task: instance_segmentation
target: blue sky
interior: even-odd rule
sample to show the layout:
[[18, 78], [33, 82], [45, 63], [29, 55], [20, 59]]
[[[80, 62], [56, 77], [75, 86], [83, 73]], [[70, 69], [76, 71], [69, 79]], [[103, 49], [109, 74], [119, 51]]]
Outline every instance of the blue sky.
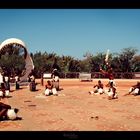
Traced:
[[84, 54], [87, 52], [89, 52], [94, 55], [95, 53], [106, 52], [108, 48], [112, 53], [116, 52], [118, 53], [124, 48], [133, 47], [139, 50], [138, 53], [139, 55], [140, 47], [140, 9], [0, 9], [0, 44], [6, 39], [11, 38], [17, 38], [23, 40], [27, 46], [29, 51], [34, 53], [37, 51], [52, 53], [53, 52], [59, 55], [69, 55], [75, 58], [82, 59]]

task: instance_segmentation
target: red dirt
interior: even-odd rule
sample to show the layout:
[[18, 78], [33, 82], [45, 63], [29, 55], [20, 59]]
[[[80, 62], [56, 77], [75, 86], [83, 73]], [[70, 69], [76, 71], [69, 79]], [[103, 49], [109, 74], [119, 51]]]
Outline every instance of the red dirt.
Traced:
[[[95, 79], [91, 82], [82, 82], [77, 79], [60, 79], [60, 87], [61, 91], [59, 91], [59, 96], [55, 96], [51, 95], [46, 97], [41, 95], [44, 91], [44, 87], [39, 84], [37, 86], [37, 92], [31, 92], [27, 86], [23, 86], [22, 89], [15, 91], [14, 87], [11, 87], [13, 91], [11, 94], [12, 97], [7, 99], [3, 99], [0, 101], [9, 104], [13, 107], [19, 108], [18, 116], [23, 118], [22, 120], [10, 121], [0, 121], [0, 131], [31, 131], [35, 130], [40, 131], [107, 131], [105, 130], [112, 131], [139, 131], [140, 129], [139, 120], [140, 122], [140, 96], [132, 96], [134, 95], [126, 96], [122, 96], [127, 93], [131, 85], [135, 85], [138, 80], [122, 80], [116, 79], [117, 89], [118, 95], [119, 95], [118, 99], [108, 100], [106, 94], [100, 95], [89, 95], [88, 92], [93, 89], [93, 85], [97, 83], [98, 79]], [[101, 79], [105, 86], [109, 79]], [[37, 82], [41, 82], [38, 79]], [[39, 94], [41, 96], [39, 99]]]

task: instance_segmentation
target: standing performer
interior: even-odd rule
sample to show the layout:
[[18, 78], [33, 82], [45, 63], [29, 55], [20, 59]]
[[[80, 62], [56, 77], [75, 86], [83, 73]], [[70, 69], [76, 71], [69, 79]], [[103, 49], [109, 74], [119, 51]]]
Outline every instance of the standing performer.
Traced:
[[1, 87], [1, 86], [4, 82], [4, 78], [2, 72], [0, 72], [0, 89]]
[[31, 80], [29, 84], [30, 90], [31, 91], [36, 91], [36, 87], [35, 78], [34, 74], [31, 74], [30, 76], [30, 80]]
[[5, 95], [8, 96], [9, 96], [10, 88], [10, 79], [8, 75], [8, 74], [4, 76], [4, 78], [5, 84], [4, 82], [5, 86]]
[[54, 69], [52, 72], [51, 78], [52, 76], [53, 87], [56, 88], [57, 92], [59, 89], [59, 74], [57, 70], [58, 69]]
[[111, 83], [109, 82], [113, 82], [114, 86], [116, 86], [114, 79], [113, 70], [110, 66], [106, 65], [108, 66], [108, 69], [109, 70], [105, 71], [101, 68], [100, 67], [100, 72], [104, 75], [106, 75], [104, 76], [109, 78], [109, 81], [107, 85]]
[[3, 98], [6, 96], [5, 91], [5, 87], [4, 83], [1, 83], [0, 93], [0, 97]]
[[15, 77], [15, 88], [16, 90], [20, 88], [19, 85], [19, 83], [17, 83], [21, 80], [19, 80], [19, 76], [17, 74]]
[[109, 86], [110, 83], [113, 82], [113, 85], [116, 86], [115, 82], [114, 81], [113, 68], [112, 70], [111, 64], [110, 66], [108, 62], [109, 54], [109, 50], [107, 50], [106, 57], [105, 58], [105, 62], [106, 70], [103, 70], [100, 66], [100, 72], [104, 75], [106, 75], [104, 76], [109, 78], [109, 81], [107, 85]]
[[10, 91], [10, 82], [9, 84], [10, 80], [9, 78], [6, 74], [4, 78], [5, 84], [5, 89]]

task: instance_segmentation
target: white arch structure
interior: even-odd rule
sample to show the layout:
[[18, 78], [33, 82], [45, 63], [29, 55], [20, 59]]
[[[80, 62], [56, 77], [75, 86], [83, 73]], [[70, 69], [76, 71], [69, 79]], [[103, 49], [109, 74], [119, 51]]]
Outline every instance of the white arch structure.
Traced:
[[25, 73], [20, 79], [21, 83], [22, 81], [26, 81], [28, 76], [32, 69], [34, 69], [34, 65], [32, 59], [29, 54], [26, 47], [25, 43], [21, 40], [16, 38], [12, 38], [8, 39], [4, 41], [0, 44], [0, 51], [4, 49], [4, 48], [10, 46], [8, 45], [12, 45], [16, 44], [20, 47], [25, 49], [26, 53], [25, 60], [26, 65], [25, 63], [25, 69], [26, 69]]

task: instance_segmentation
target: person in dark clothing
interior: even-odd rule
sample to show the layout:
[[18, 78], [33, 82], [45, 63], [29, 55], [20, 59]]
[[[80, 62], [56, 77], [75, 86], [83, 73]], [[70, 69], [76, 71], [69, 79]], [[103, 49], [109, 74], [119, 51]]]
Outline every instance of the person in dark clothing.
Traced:
[[29, 82], [30, 91], [36, 91], [36, 89], [35, 76], [34, 75], [30, 75], [30, 84]]
[[10, 92], [10, 80], [8, 76], [7, 75], [4, 77], [5, 85], [5, 90], [9, 90]]
[[56, 88], [57, 92], [59, 89], [59, 73], [57, 69], [54, 69], [52, 72], [51, 78], [52, 76], [53, 87]]
[[17, 74], [15, 77], [15, 88], [16, 90], [20, 89], [19, 80], [20, 82], [19, 76]]
[[4, 83], [1, 83], [0, 93], [0, 97], [3, 98], [4, 98], [6, 94], [5, 93], [5, 87]]
[[11, 108], [11, 106], [7, 104], [5, 104], [1, 102], [0, 103], [0, 121], [5, 120], [13, 120], [21, 118], [20, 119], [22, 118], [18, 117], [17, 118], [17, 114], [19, 110], [20, 109], [15, 108]]

